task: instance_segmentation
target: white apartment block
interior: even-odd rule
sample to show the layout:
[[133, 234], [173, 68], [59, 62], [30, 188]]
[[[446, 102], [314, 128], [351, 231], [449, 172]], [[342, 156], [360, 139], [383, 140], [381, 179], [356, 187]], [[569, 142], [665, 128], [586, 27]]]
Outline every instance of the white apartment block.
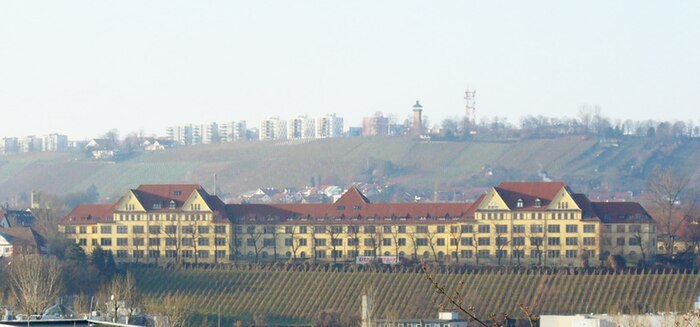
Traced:
[[175, 141], [181, 145], [192, 145], [193, 134], [192, 125], [188, 125], [170, 127], [166, 128], [166, 135], [169, 140]]
[[44, 139], [44, 143], [45, 151], [65, 151], [68, 147], [68, 136], [54, 133], [47, 135]]
[[281, 140], [286, 139], [287, 135], [287, 121], [283, 120], [278, 117], [273, 117], [266, 119], [262, 120], [260, 124], [259, 140]]
[[342, 136], [343, 132], [343, 117], [338, 117], [334, 114], [327, 114], [321, 117], [317, 118], [316, 123], [316, 138], [323, 138], [338, 137]]
[[315, 138], [315, 120], [305, 115], [290, 119], [288, 125], [288, 139], [300, 139]]
[[219, 139], [222, 143], [238, 141], [246, 139], [246, 133], [247, 129], [245, 119], [240, 121], [233, 121], [219, 125]]

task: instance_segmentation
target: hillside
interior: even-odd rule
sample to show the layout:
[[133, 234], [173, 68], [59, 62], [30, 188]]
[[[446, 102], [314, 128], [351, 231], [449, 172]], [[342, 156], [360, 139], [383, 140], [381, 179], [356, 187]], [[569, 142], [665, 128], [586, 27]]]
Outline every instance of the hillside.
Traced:
[[577, 191], [585, 192], [602, 184], [618, 190], [638, 190], [644, 187], [646, 177], [658, 165], [677, 168], [700, 177], [700, 140], [690, 140], [669, 144], [643, 138], [628, 138], [612, 143], [601, 143], [596, 140], [579, 137], [505, 141], [421, 142], [405, 137], [370, 137], [313, 140], [305, 142], [245, 142], [185, 147], [154, 153], [143, 153], [117, 163], [92, 161], [80, 153], [35, 153], [0, 156], [0, 200], [10, 199], [33, 190], [60, 195], [84, 191], [93, 183], [103, 198], [119, 196], [128, 188], [144, 183], [195, 182], [213, 190], [214, 173], [218, 175], [219, 189], [229, 195], [260, 187], [301, 187], [309, 184], [311, 179], [328, 184], [347, 184], [354, 181], [387, 183], [407, 189], [431, 191], [435, 188], [494, 185], [504, 180], [537, 180], [543, 173], [551, 179], [568, 181]]
[[[235, 319], [251, 320], [255, 315], [265, 315], [269, 322], [296, 323], [312, 322], [322, 310], [333, 310], [343, 316], [359, 315], [362, 290], [369, 290], [374, 294], [375, 316], [382, 317], [392, 313], [400, 317], [430, 318], [436, 316], [439, 305], [449, 303], [437, 294], [422, 272], [409, 271], [399, 272], [361, 272], [238, 270], [227, 268], [216, 270], [193, 269], [171, 270], [160, 268], [134, 268], [138, 285], [147, 295], [158, 297], [165, 293], [177, 291], [186, 296], [199, 319], [206, 314], [212, 322], [220, 310], [225, 325], [231, 325]], [[538, 271], [482, 272], [459, 273], [447, 272], [433, 274], [435, 279], [448, 290], [459, 290], [465, 297], [465, 303], [474, 307], [479, 316], [486, 317], [492, 313], [508, 313], [517, 318], [523, 316], [517, 307], [521, 303], [530, 307], [538, 314], [552, 314], [642, 312], [672, 311], [683, 312], [691, 309], [700, 285], [700, 276], [696, 273], [653, 274], [639, 273], [568, 274], [563, 271], [554, 274]]]

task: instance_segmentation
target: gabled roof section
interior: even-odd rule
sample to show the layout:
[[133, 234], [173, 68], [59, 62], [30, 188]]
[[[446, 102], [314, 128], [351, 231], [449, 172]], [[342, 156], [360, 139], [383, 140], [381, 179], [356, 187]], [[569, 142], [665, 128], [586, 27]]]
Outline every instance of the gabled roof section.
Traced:
[[112, 221], [115, 207], [115, 204], [84, 204], [78, 206], [65, 216], [61, 222], [62, 225], [79, 225], [94, 224], [102, 222], [108, 222]]
[[561, 189], [567, 187], [566, 183], [562, 182], [502, 182], [497, 188], [504, 190], [527, 195], [544, 199], [553, 199]]
[[31, 228], [27, 227], [12, 227], [8, 228], [0, 228], [0, 234], [10, 243], [14, 246], [33, 246], [37, 252], [42, 247], [45, 243], [45, 239], [39, 234]]
[[[494, 188], [509, 207], [513, 210], [524, 209], [531, 210], [536, 209], [545, 210], [558, 193], [563, 188], [569, 189], [564, 182], [504, 182]], [[523, 200], [523, 206], [518, 208], [517, 204], [518, 200]], [[535, 205], [539, 198], [540, 206]]]
[[603, 223], [655, 223], [650, 214], [643, 208], [641, 204], [634, 202], [591, 202], [592, 206]]
[[353, 186], [345, 192], [334, 204], [339, 205], [351, 206], [369, 204], [370, 200], [361, 193], [357, 187]]
[[143, 194], [155, 195], [162, 198], [171, 199], [181, 203], [185, 202], [195, 190], [200, 190], [203, 188], [198, 184], [141, 184], [136, 190]]

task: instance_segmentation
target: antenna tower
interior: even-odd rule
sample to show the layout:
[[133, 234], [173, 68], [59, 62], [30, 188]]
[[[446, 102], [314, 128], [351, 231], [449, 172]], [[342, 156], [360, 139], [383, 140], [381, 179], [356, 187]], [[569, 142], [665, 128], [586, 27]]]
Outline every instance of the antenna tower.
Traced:
[[475, 127], [476, 125], [476, 114], [475, 99], [475, 95], [476, 91], [474, 90], [470, 90], [468, 86], [465, 92], [465, 96], [464, 98], [466, 103], [465, 104], [466, 115], [470, 121]]

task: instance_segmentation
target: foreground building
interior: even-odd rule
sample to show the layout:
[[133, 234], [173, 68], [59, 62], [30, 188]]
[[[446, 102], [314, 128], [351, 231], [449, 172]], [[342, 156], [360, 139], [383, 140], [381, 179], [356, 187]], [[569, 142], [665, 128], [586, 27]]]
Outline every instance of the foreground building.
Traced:
[[354, 186], [332, 204], [225, 204], [216, 196], [208, 194], [200, 185], [143, 185], [129, 191], [115, 204], [78, 206], [63, 219], [59, 229], [90, 252], [99, 247], [113, 252], [118, 261], [156, 261], [219, 262], [243, 259], [252, 260], [276, 260], [303, 259], [333, 261], [352, 261], [365, 257], [384, 257], [480, 264], [594, 265], [612, 255], [622, 255], [630, 262], [651, 259], [655, 253], [656, 229], [653, 219], [638, 203], [591, 202], [582, 194], [575, 193], [563, 182], [509, 182], [490, 189], [474, 203], [372, 203]]

